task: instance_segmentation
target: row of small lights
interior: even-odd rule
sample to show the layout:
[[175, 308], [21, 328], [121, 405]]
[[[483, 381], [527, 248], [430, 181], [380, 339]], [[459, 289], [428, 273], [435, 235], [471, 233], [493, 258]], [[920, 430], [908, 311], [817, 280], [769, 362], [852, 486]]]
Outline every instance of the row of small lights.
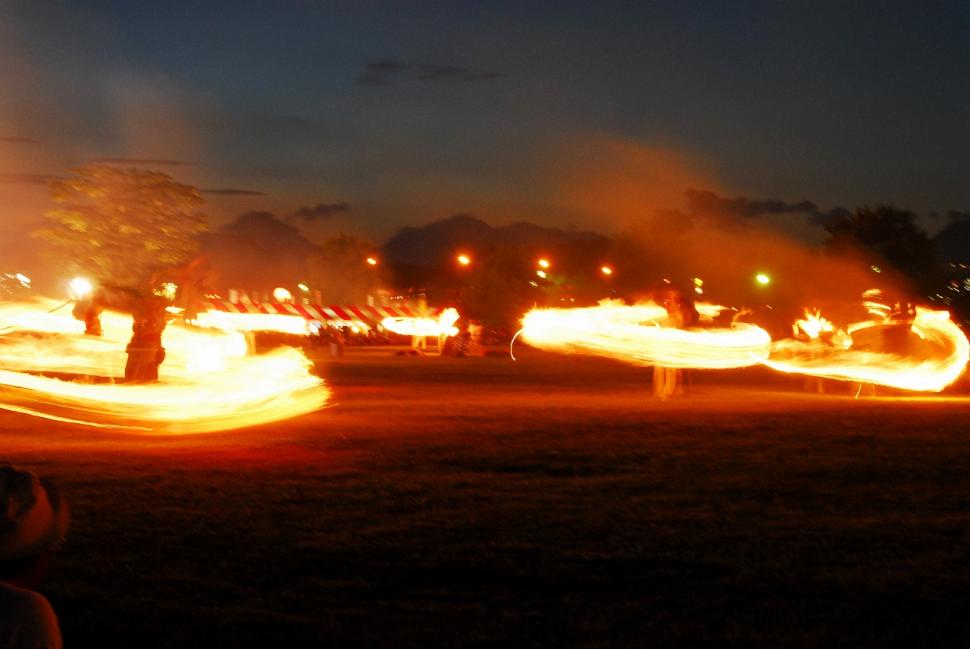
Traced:
[[[75, 299], [81, 299], [92, 291], [93, 287], [90, 281], [84, 278], [76, 277], [69, 282], [69, 291]], [[548, 275], [547, 271], [552, 265], [548, 258], [543, 257], [538, 259], [536, 263], [537, 267], [536, 274], [539, 278], [545, 279]], [[279, 301], [288, 301], [292, 299], [290, 291], [279, 286], [273, 292], [273, 297]], [[464, 267], [470, 266], [473, 260], [467, 253], [459, 253], [455, 258], [458, 265]], [[772, 282], [770, 276], [762, 272], [755, 274], [755, 282], [762, 286], [767, 286]], [[695, 277], [693, 280], [695, 293], [703, 294], [703, 280]], [[604, 264], [600, 269], [601, 274], [608, 277], [614, 274], [613, 267]], [[368, 256], [364, 261], [369, 266], [377, 266], [379, 262], [376, 257]], [[28, 287], [31, 280], [18, 273], [15, 277]], [[306, 283], [301, 282], [296, 286], [304, 293], [309, 293], [310, 289]], [[970, 280], [966, 280], [966, 286], [970, 291]], [[664, 281], [669, 283], [669, 279]]]
[[[547, 271], [551, 268], [551, 263], [548, 258], [542, 257], [537, 260], [536, 264], [537, 266], [536, 275], [541, 278], [545, 279], [548, 275]], [[754, 277], [755, 282], [761, 286], [767, 286], [771, 284], [771, 278], [767, 273], [761, 272], [757, 272]], [[469, 255], [462, 253], [456, 256], [457, 263], [461, 266], [466, 267], [471, 264], [471, 259]], [[613, 275], [614, 271], [612, 267], [608, 265], [601, 265], [600, 270], [601, 274], [605, 276], [609, 276]], [[694, 278], [695, 291], [699, 294], [703, 294], [703, 281], [699, 278]]]
[[[547, 271], [552, 265], [549, 259], [543, 257], [538, 259], [536, 263], [537, 267], [536, 271], [536, 275], [541, 278], [545, 279], [548, 275]], [[458, 265], [466, 268], [472, 264], [472, 258], [466, 253], [459, 253], [455, 258]], [[605, 276], [609, 276], [613, 274], [613, 268], [607, 264], [600, 267], [600, 272]]]
[[[536, 271], [536, 275], [540, 278], [544, 279], [548, 277], [548, 271], [552, 265], [549, 259], [545, 257], [539, 257], [536, 262], [537, 267]], [[470, 267], [472, 264], [472, 257], [467, 253], [461, 252], [456, 255], [455, 260], [460, 267]], [[768, 286], [771, 282], [771, 278], [767, 273], [759, 272], [754, 277], [756, 283], [762, 286]], [[604, 264], [599, 269], [601, 274], [606, 277], [612, 276], [614, 273], [612, 266]], [[372, 267], [376, 266], [380, 263], [377, 258], [373, 256], [368, 256], [365, 260], [366, 264]], [[704, 281], [694, 278], [695, 290], [698, 294], [703, 293], [702, 285]], [[309, 290], [300, 285], [301, 290], [306, 291]]]

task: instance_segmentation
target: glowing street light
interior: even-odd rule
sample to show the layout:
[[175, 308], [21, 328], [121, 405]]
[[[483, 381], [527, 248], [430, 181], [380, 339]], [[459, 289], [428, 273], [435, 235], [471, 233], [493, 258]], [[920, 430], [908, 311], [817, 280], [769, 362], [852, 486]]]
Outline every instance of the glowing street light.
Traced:
[[93, 285], [90, 280], [82, 277], [76, 277], [68, 282], [69, 295], [76, 300], [80, 300], [83, 299], [93, 291]]
[[377, 258], [372, 256], [368, 256], [365, 260], [367, 264], [371, 266], [375, 266], [379, 263]]
[[300, 282], [297, 286], [301, 291], [305, 293], [309, 292], [309, 286], [305, 283]]
[[603, 265], [602, 267], [601, 265], [600, 272], [605, 276], [610, 276], [614, 273], [613, 268], [607, 265]]
[[278, 287], [273, 290], [272, 294], [274, 298], [279, 302], [284, 302], [288, 301], [292, 299], [292, 295], [290, 291], [282, 287]]
[[546, 279], [547, 275], [546, 271], [540, 269], [536, 271], [536, 275], [542, 279]]
[[762, 286], [766, 286], [770, 284], [772, 280], [770, 276], [765, 273], [757, 273], [755, 276], [755, 282]]
[[537, 264], [541, 269], [546, 269], [550, 268], [550, 264], [551, 265], [549, 260], [545, 258], [542, 258], [538, 259]]
[[457, 255], [456, 260], [459, 265], [465, 267], [469, 266], [471, 263], [471, 257], [466, 254], [461, 254]]

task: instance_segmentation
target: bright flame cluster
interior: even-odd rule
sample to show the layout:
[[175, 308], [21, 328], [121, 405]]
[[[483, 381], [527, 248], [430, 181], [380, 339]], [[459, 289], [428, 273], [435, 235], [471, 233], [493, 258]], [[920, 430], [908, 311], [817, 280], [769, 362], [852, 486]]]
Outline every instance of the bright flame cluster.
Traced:
[[[963, 372], [970, 357], [970, 343], [961, 329], [950, 320], [948, 312], [918, 308], [910, 323], [894, 323], [886, 319], [850, 324], [844, 331], [836, 330], [835, 342], [830, 345], [820, 342], [816, 337], [807, 342], [789, 339], [773, 343], [771, 356], [764, 364], [776, 370], [832, 379], [887, 386], [905, 390], [938, 392], [956, 380]], [[902, 328], [903, 335], [916, 337], [903, 355], [878, 343], [888, 335], [899, 334]], [[866, 349], [855, 341], [867, 339], [874, 342]]]
[[459, 317], [458, 311], [453, 308], [447, 308], [442, 311], [437, 318], [415, 317], [392, 317], [384, 318], [381, 323], [384, 328], [395, 333], [408, 336], [448, 337], [457, 335], [459, 329], [454, 326]]
[[216, 329], [227, 332], [240, 331], [269, 331], [304, 336], [310, 333], [307, 320], [301, 316], [282, 314], [252, 313], [237, 313], [212, 310], [196, 313], [194, 324], [206, 328]]
[[[837, 328], [817, 311], [806, 311], [805, 318], [797, 320], [792, 329], [808, 340], [788, 339], [773, 341], [765, 330], [753, 324], [735, 323], [728, 327], [683, 329], [666, 326], [667, 313], [663, 307], [650, 302], [632, 305], [605, 300], [595, 307], [568, 309], [535, 309], [525, 315], [520, 333], [524, 341], [538, 348], [561, 352], [599, 355], [639, 365], [655, 365], [683, 368], [725, 369], [761, 364], [786, 373], [797, 373], [840, 380], [883, 385], [911, 391], [940, 391], [961, 376], [970, 357], [970, 345], [965, 334], [951, 321], [947, 312], [918, 308], [910, 322], [892, 322], [888, 318], [851, 324], [844, 329]], [[903, 336], [915, 336], [904, 353], [872, 343], [863, 346], [856, 341], [880, 336], [893, 329], [898, 333], [904, 327]], [[698, 304], [698, 310], [709, 319], [724, 308]], [[867, 303], [866, 308], [873, 314], [873, 305]], [[825, 333], [833, 334], [823, 341]]]
[[[527, 343], [540, 348], [571, 353], [580, 353], [600, 355], [641, 365], [659, 365], [671, 367], [724, 369], [749, 366], [765, 360], [770, 352], [771, 338], [765, 330], [753, 324], [738, 323], [726, 328], [683, 329], [665, 326], [668, 313], [663, 307], [650, 302], [632, 305], [606, 300], [595, 307], [564, 309], [535, 309], [526, 314], [520, 335]], [[704, 311], [709, 315], [722, 309], [705, 307]]]
[[67, 308], [58, 309], [56, 302], [40, 300], [29, 303], [0, 303], [0, 323], [13, 330], [0, 338], [0, 408], [99, 427], [174, 434], [218, 431], [276, 421], [317, 410], [326, 404], [330, 392], [321, 379], [310, 374], [310, 361], [298, 350], [283, 347], [262, 355], [249, 355], [243, 333], [228, 331], [200, 330], [171, 322], [164, 332], [163, 343], [167, 353], [157, 384], [141, 385], [116, 383], [124, 373], [125, 349], [131, 334], [131, 317], [111, 312], [102, 314], [103, 337], [84, 336], [82, 323], [74, 319]]

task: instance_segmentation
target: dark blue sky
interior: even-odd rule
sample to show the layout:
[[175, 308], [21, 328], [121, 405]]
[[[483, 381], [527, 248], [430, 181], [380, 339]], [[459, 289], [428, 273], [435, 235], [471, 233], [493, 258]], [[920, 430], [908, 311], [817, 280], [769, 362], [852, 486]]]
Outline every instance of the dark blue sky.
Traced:
[[[525, 218], [546, 223], [610, 229], [611, 205], [597, 191], [629, 197], [619, 211], [671, 206], [686, 186], [702, 186], [730, 196], [814, 201], [824, 208], [888, 201], [920, 211], [970, 208], [970, 3], [813, 2], [517, 3], [326, 2], [311, 0], [176, 2], [0, 0], [0, 84], [0, 218], [9, 223], [25, 222], [44, 209], [44, 189], [37, 175], [64, 173], [68, 167], [96, 157], [185, 161], [159, 168], [207, 189], [240, 191], [208, 194], [217, 221], [253, 207], [285, 214], [307, 205], [348, 203], [314, 226], [358, 230], [380, 239], [404, 223], [420, 223], [465, 210], [496, 222]], [[589, 195], [575, 179], [594, 179]]]

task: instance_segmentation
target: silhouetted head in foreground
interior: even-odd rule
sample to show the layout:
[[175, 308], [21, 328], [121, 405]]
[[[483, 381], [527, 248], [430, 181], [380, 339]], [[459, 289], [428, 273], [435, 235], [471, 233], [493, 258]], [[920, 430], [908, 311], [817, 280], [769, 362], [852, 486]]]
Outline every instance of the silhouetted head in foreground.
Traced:
[[42, 580], [49, 556], [63, 543], [69, 524], [69, 510], [65, 501], [58, 491], [50, 482], [41, 479], [32, 473], [9, 466], [2, 466], [0, 470], [0, 579], [24, 588], [35, 589]]
[[61, 649], [62, 640], [57, 616], [47, 599], [37, 591], [46, 572], [50, 556], [57, 550], [63, 541], [69, 525], [69, 512], [66, 503], [53, 485], [29, 472], [3, 465], [0, 469], [0, 647], [43, 647], [47, 649]]

